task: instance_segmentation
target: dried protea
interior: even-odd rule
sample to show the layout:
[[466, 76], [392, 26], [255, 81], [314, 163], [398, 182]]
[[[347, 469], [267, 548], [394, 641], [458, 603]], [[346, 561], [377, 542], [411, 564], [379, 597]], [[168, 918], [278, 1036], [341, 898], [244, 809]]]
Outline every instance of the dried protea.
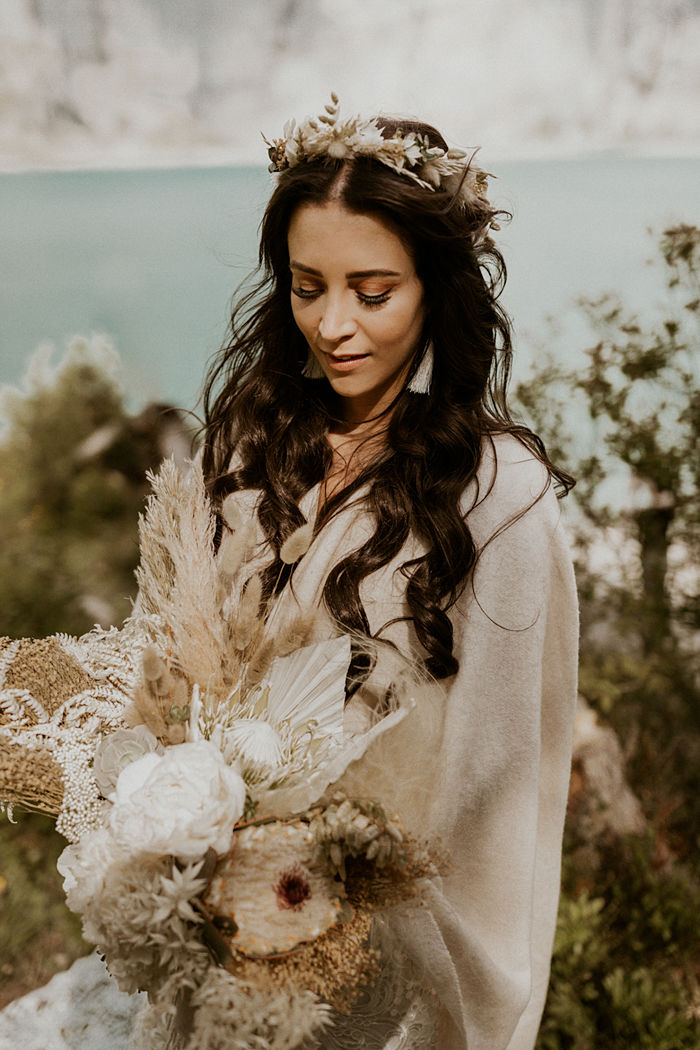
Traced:
[[291, 823], [276, 822], [249, 827], [236, 831], [230, 855], [220, 861], [206, 895], [205, 905], [214, 912], [221, 924], [222, 917], [231, 921], [229, 943], [234, 952], [254, 957], [284, 954], [313, 939], [337, 923], [345, 921], [352, 913], [344, 899], [344, 888], [333, 879], [325, 864], [314, 859], [312, 839], [308, 824], [296, 821]]

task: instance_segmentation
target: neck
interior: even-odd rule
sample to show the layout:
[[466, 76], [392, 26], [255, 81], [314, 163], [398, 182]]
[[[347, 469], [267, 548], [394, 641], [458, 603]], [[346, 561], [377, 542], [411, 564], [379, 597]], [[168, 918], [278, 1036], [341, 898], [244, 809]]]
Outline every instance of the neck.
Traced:
[[375, 434], [384, 433], [388, 427], [389, 419], [383, 412], [378, 415], [362, 418], [341, 418], [331, 424], [330, 432], [340, 437], [369, 437]]
[[337, 414], [333, 420], [330, 429], [333, 433], [349, 435], [355, 433], [365, 436], [375, 432], [384, 432], [387, 428], [396, 406], [397, 394], [390, 397], [384, 396], [379, 398], [369, 395], [363, 398], [339, 399], [337, 403]]

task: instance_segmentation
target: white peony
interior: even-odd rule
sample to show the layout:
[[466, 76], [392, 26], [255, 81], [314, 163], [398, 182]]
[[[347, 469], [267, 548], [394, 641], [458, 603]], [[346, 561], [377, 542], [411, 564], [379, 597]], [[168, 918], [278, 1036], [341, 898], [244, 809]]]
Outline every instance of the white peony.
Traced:
[[144, 724], [133, 728], [117, 730], [102, 738], [96, 747], [93, 771], [98, 788], [104, 797], [111, 798], [120, 774], [125, 767], [149, 752], [158, 752], [162, 754], [164, 749], [154, 734]]
[[228, 766], [218, 748], [205, 739], [168, 747], [162, 756], [151, 752], [127, 766], [119, 776], [110, 821], [117, 842], [132, 854], [156, 855], [169, 854], [187, 862], [203, 856], [210, 847], [220, 854], [226, 853], [231, 845], [234, 825], [240, 819], [245, 805], [246, 787], [240, 775]]

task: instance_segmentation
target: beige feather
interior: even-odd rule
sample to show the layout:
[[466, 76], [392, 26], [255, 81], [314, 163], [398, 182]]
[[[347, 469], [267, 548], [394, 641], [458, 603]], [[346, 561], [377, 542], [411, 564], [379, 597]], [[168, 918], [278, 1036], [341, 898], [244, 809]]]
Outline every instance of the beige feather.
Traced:
[[[410, 689], [413, 703], [406, 718], [400, 720], [386, 733], [370, 731], [371, 743], [357, 759], [351, 763], [333, 786], [333, 790], [341, 790], [349, 796], [380, 798], [388, 813], [400, 812], [404, 829], [419, 839], [433, 832], [438, 819], [444, 820], [447, 816], [436, 811], [436, 800], [445, 797], [435, 788], [443, 773], [435, 758], [441, 754], [443, 694], [440, 684], [435, 682], [411, 683], [407, 681], [404, 687]], [[384, 723], [380, 721], [374, 729], [380, 729]]]

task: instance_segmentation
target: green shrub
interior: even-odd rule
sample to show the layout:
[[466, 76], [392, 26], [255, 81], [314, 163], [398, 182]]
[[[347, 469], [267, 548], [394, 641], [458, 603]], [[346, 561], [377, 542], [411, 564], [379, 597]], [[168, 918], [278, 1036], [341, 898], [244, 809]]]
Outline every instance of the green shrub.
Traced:
[[[578, 479], [571, 525], [576, 544], [582, 619], [580, 691], [592, 707], [615, 729], [625, 754], [628, 781], [641, 802], [649, 830], [640, 838], [587, 840], [590, 830], [570, 813], [565, 838], [563, 886], [549, 992], [537, 1050], [692, 1050], [700, 1047], [700, 946], [697, 934], [700, 905], [700, 708], [697, 695], [698, 559], [700, 552], [700, 401], [697, 391], [697, 345], [700, 332], [700, 229], [682, 224], [665, 231], [660, 240], [666, 300], [651, 319], [641, 320], [612, 295], [583, 305], [595, 336], [581, 367], [571, 371], [551, 362], [518, 391], [522, 407], [554, 453]], [[610, 476], [646, 495], [636, 504], [605, 484]], [[592, 553], [601, 542], [613, 552], [603, 570]], [[568, 424], [578, 411], [576, 434]]]
[[[137, 522], [148, 488], [145, 472], [158, 466], [158, 443], [152, 432], [164, 411], [158, 406], [134, 420], [130, 415], [115, 376], [118, 360], [105, 338], [74, 339], [62, 359], [53, 366], [45, 349], [34, 355], [22, 388], [3, 388], [0, 410], [0, 497], [3, 511], [0, 521], [0, 635], [41, 637], [58, 631], [76, 635], [90, 629], [96, 619], [119, 625], [130, 611], [129, 597], [135, 594], [134, 569], [138, 558]], [[82, 940], [79, 920], [66, 907], [56, 860], [65, 843], [49, 818], [17, 812], [15, 825], [0, 815], [0, 1005], [42, 983], [92, 947]]]
[[62, 359], [52, 366], [46, 349], [39, 350], [31, 362], [22, 389], [4, 387], [0, 415], [0, 490], [4, 510], [0, 522], [0, 636], [43, 636], [59, 631], [78, 634], [90, 629], [95, 621], [120, 624], [130, 611], [129, 598], [135, 594], [134, 570], [137, 562], [137, 521], [146, 491], [145, 476], [134, 482], [117, 462], [108, 468], [99, 455], [85, 454], [85, 442], [105, 434], [106, 440], [129, 431], [130, 418], [115, 374], [118, 358], [104, 338], [74, 339]]
[[[536, 1050], [696, 1050], [700, 1042], [700, 1015], [697, 1010], [697, 979], [700, 963], [697, 941], [697, 918], [700, 907], [700, 889], [687, 872], [677, 869], [657, 870], [653, 835], [645, 839], [610, 840], [595, 876], [577, 864], [577, 855], [569, 843], [565, 882], [559, 912], [548, 998]], [[575, 891], [571, 884], [594, 881], [594, 889]]]

